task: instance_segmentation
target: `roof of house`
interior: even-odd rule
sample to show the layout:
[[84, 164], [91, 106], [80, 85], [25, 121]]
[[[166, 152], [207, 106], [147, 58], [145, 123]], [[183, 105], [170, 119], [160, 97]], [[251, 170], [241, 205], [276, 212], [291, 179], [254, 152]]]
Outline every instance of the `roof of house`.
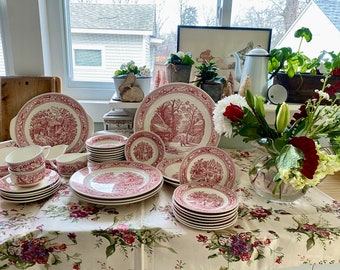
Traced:
[[340, 11], [340, 1], [338, 0], [314, 0], [315, 3], [322, 11], [334, 25], [340, 32], [340, 15], [339, 17]]
[[94, 29], [121, 30], [146, 31], [150, 31], [154, 32], [156, 13], [155, 5], [149, 4], [99, 4], [77, 3], [70, 3], [71, 23], [71, 28]]

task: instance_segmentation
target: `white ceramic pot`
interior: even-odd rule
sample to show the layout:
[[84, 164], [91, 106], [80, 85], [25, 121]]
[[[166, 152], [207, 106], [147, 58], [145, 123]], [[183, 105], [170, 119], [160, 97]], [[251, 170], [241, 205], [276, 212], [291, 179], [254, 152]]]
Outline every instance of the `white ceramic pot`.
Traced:
[[[143, 90], [144, 96], [144, 97], [149, 94], [151, 86], [151, 78], [153, 77], [137, 77], [136, 82], [135, 81], [134, 85], [139, 85], [142, 90]], [[125, 78], [119, 77], [120, 78], [114, 77], [113, 78], [116, 91], [116, 95], [115, 99], [120, 100], [120, 96], [119, 87], [125, 80]]]

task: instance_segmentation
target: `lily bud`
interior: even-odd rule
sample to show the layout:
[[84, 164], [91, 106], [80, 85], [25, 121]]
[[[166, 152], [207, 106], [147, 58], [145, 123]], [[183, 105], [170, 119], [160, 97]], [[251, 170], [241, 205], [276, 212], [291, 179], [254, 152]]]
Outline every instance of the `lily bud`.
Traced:
[[255, 109], [256, 113], [264, 117], [265, 117], [264, 101], [264, 97], [260, 96], [255, 96]]
[[276, 124], [275, 122], [277, 132], [280, 133], [281, 133], [284, 131], [288, 124], [290, 120], [290, 112], [289, 107], [287, 103], [283, 102], [280, 107], [276, 117]]

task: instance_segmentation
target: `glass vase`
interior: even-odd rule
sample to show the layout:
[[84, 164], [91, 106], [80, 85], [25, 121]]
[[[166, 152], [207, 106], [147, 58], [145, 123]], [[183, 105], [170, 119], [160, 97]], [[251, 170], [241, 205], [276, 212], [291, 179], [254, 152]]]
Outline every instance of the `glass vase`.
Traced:
[[249, 175], [252, 187], [257, 194], [266, 199], [273, 202], [293, 202], [298, 199], [305, 195], [308, 189], [306, 188], [299, 190], [296, 189], [290, 185], [282, 182], [273, 180], [278, 171], [278, 170], [274, 163], [274, 157], [269, 154], [265, 154], [255, 159], [249, 171]]

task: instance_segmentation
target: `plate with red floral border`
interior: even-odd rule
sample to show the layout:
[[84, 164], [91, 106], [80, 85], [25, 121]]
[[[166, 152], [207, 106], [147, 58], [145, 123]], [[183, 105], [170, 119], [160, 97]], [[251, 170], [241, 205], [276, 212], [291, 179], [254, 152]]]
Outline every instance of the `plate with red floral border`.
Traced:
[[165, 146], [165, 158], [167, 159], [179, 157], [183, 157], [195, 147], [204, 146], [217, 146], [221, 138], [215, 130], [212, 118], [215, 103], [209, 95], [201, 89], [195, 86], [184, 83], [171, 83], [162, 86], [152, 91], [144, 98], [135, 114], [134, 121], [134, 132], [144, 130], [156, 133], [162, 140]]
[[79, 102], [69, 96], [59, 93], [45, 93], [37, 96], [26, 102], [15, 117], [11, 120], [10, 127], [10, 137], [21, 147], [27, 146], [33, 144], [43, 146], [48, 145], [52, 146], [64, 144], [69, 146], [65, 152], [81, 152], [85, 147], [86, 140], [92, 135], [94, 128], [94, 124], [92, 119], [85, 111]]
[[231, 157], [223, 150], [219, 148], [215, 147], [210, 147], [199, 147], [191, 151], [187, 156], [183, 158], [180, 168], [179, 173], [179, 179], [181, 184], [193, 182], [201, 182], [206, 184], [215, 185], [219, 185], [224, 186], [231, 189], [235, 186], [236, 178], [236, 168], [234, 163]]

